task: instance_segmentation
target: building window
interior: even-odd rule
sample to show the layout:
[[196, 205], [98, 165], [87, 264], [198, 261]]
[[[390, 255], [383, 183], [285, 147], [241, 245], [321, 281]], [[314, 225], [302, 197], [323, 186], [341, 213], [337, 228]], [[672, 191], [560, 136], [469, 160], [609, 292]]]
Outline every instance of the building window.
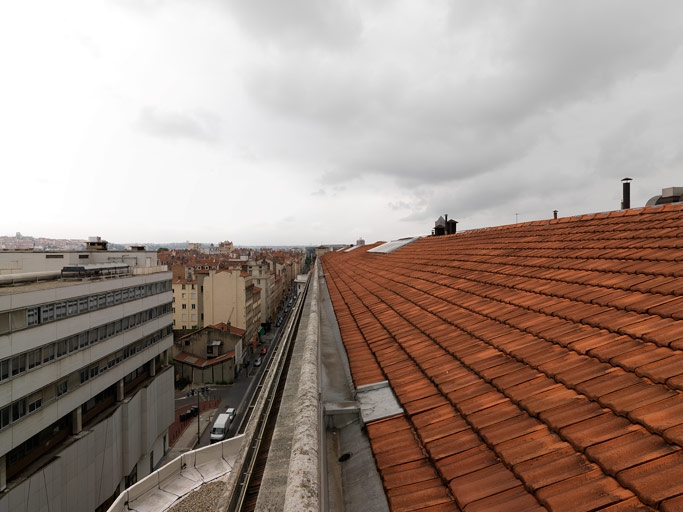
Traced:
[[67, 380], [63, 380], [56, 385], [56, 396], [60, 396], [64, 394], [68, 391], [68, 382]]
[[57, 347], [57, 355], [56, 353], [57, 358], [64, 356], [67, 352], [67, 340], [61, 340], [56, 343]]
[[32, 396], [29, 401], [28, 406], [28, 412], [30, 413], [34, 411], [42, 406], [42, 392], [39, 392]]
[[40, 348], [33, 351], [29, 352], [28, 357], [28, 368], [30, 369], [35, 367], [41, 364], [41, 350]]
[[186, 304], [182, 304], [181, 308], [184, 310], [188, 309], [187, 308], [187, 305]]
[[61, 319], [66, 317], [67, 315], [67, 304], [64, 302], [60, 302], [55, 305], [55, 318], [57, 319]]
[[22, 417], [26, 415], [27, 411], [26, 402], [27, 402], [25, 398], [17, 401], [12, 404], [12, 421], [16, 421]]
[[12, 377], [18, 374], [26, 371], [26, 354], [21, 354], [21, 355], [13, 357], [11, 361], [12, 373]]
[[196, 309], [196, 304], [191, 304], [191, 309], [194, 310]]
[[55, 344], [51, 344], [42, 348], [43, 360], [44, 364], [54, 359], [55, 355], [54, 356], [55, 350]]
[[38, 307], [35, 307], [27, 309], [27, 325], [31, 326], [36, 325], [38, 325], [40, 320], [39, 309]]
[[74, 299], [75, 300], [69, 300], [67, 303], [67, 315], [72, 316], [78, 314], [78, 300]]
[[0, 429], [6, 427], [10, 422], [10, 406], [6, 406], [0, 410]]

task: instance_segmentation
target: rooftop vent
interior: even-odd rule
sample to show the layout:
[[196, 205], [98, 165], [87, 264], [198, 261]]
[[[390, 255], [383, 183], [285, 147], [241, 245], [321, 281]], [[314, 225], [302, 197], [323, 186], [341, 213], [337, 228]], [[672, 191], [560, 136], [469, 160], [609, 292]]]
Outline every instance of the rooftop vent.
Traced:
[[647, 201], [646, 206], [654, 206], [663, 204], [676, 203], [683, 202], [683, 187], [670, 187], [662, 189], [662, 194], [653, 197]]
[[106, 251], [108, 243], [106, 240], [103, 240], [98, 236], [94, 237], [90, 237], [86, 243], [86, 249], [90, 251]]

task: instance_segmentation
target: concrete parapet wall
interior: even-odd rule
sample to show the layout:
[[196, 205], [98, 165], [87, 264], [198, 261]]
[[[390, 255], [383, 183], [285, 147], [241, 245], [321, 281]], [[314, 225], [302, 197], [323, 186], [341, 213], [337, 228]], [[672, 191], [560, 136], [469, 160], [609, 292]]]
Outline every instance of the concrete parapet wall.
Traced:
[[244, 439], [242, 435], [189, 452], [183, 454], [149, 475], [121, 493], [121, 494], [108, 510], [108, 512], [125, 512], [151, 510], [162, 512], [167, 509], [187, 494], [203, 484], [221, 477], [225, 477], [230, 472], [234, 465], [235, 459], [242, 446]]
[[319, 362], [319, 338], [318, 283], [319, 263], [316, 262], [311, 288], [312, 295], [310, 316], [305, 341], [297, 399], [296, 417], [285, 499], [284, 511], [320, 511], [320, 456], [321, 441], [320, 436]]

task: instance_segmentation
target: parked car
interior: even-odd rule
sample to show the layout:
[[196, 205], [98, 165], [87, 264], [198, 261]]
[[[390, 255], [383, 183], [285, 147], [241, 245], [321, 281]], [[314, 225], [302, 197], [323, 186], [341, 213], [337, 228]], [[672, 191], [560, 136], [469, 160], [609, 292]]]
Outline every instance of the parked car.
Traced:
[[267, 353], [267, 346], [263, 346], [260, 351], [260, 355], [266, 355]]
[[254, 360], [253, 366], [254, 364], [254, 367], [259, 367], [261, 364], [261, 359], [262, 358], [258, 357]]
[[229, 418], [229, 420], [231, 423], [234, 419], [236, 415], [236, 410], [233, 408], [227, 408], [225, 414], [227, 414]]

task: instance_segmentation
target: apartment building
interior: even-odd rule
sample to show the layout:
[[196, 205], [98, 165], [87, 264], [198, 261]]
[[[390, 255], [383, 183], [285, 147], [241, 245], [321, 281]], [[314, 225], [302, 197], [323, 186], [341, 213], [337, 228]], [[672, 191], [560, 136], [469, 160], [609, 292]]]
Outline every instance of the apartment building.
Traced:
[[263, 322], [272, 321], [278, 304], [275, 295], [275, 276], [274, 272], [271, 268], [270, 262], [266, 258], [256, 261], [250, 260], [247, 265], [247, 269], [249, 273], [254, 279], [256, 284], [261, 290], [261, 318]]
[[92, 511], [106, 510], [120, 491], [150, 473], [167, 449], [167, 429], [173, 420], [173, 371], [168, 362], [173, 342], [171, 273], [157, 263], [156, 253], [137, 246], [129, 251], [107, 251], [107, 244], [99, 239], [90, 241], [85, 251], [59, 252], [0, 252], [0, 510], [42, 511], [47, 510]]
[[255, 285], [253, 277], [247, 273], [237, 269], [230, 270], [206, 271], [196, 273], [197, 282], [202, 294], [202, 303], [203, 325], [214, 325], [222, 322], [230, 324], [246, 331], [245, 338], [247, 342], [256, 340], [261, 322], [261, 288]]
[[172, 284], [173, 294], [173, 328], [177, 330], [187, 330], [197, 328], [200, 324], [199, 310], [198, 306], [199, 302], [199, 292], [196, 280], [180, 279], [174, 279]]

